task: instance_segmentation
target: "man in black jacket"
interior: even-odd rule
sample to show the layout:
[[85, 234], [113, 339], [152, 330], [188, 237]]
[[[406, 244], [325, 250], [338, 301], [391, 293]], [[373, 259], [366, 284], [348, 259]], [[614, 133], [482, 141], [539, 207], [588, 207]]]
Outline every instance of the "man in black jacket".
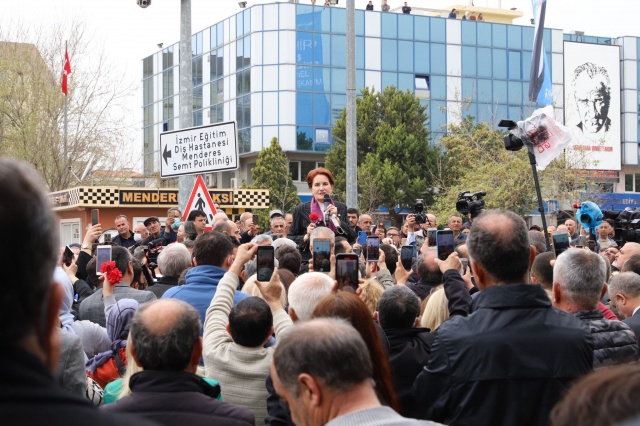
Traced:
[[20, 216], [22, 226], [9, 226], [5, 231], [5, 236], [13, 243], [0, 245], [0, 257], [6, 267], [3, 279], [4, 287], [0, 295], [0, 339], [2, 346], [0, 353], [0, 417], [4, 425], [25, 424], [57, 426], [90, 425], [94, 426], [133, 425], [150, 424], [145, 421], [99, 413], [87, 400], [68, 393], [55, 384], [52, 373], [56, 368], [60, 350], [60, 323], [58, 315], [64, 290], [60, 284], [53, 282], [53, 272], [59, 252], [59, 241], [56, 223], [50, 204], [43, 191], [46, 185], [32, 168], [23, 163], [4, 158], [0, 158], [0, 218], [3, 223], [9, 223]]
[[640, 341], [640, 275], [633, 272], [622, 272], [610, 278], [609, 287], [609, 295], [611, 303], [618, 313], [619, 317], [623, 319], [623, 322], [630, 326], [634, 332], [638, 341]]
[[416, 400], [425, 408], [421, 417], [448, 424], [501, 425], [547, 425], [550, 411], [570, 382], [592, 370], [593, 339], [589, 330], [574, 316], [554, 309], [541, 286], [527, 284], [529, 267], [535, 256], [535, 248], [530, 246], [525, 221], [512, 212], [495, 210], [485, 212], [475, 220], [467, 241], [474, 277], [481, 292], [473, 303], [473, 312], [469, 317], [458, 316], [451, 318], [439, 327], [428, 363], [415, 381], [413, 389]]
[[417, 404], [411, 391], [411, 385], [423, 367], [428, 361], [432, 343], [435, 337], [428, 328], [419, 328], [420, 300], [413, 291], [402, 285], [397, 285], [390, 288], [383, 293], [378, 302], [376, 316], [387, 337], [389, 344], [389, 361], [392, 371], [393, 384], [400, 407], [399, 413], [404, 416], [414, 418], [420, 415], [421, 406]]
[[581, 320], [590, 328], [594, 341], [593, 368], [634, 362], [638, 360], [638, 347], [635, 335], [629, 326], [621, 321], [605, 319], [602, 313], [598, 308], [598, 303], [607, 292], [606, 279], [606, 265], [603, 257], [593, 252], [579, 249], [570, 249], [559, 255], [554, 265], [553, 276], [553, 305], [557, 308], [574, 315]]
[[410, 276], [405, 285], [410, 289], [422, 300], [423, 300], [430, 294], [431, 290], [439, 285], [443, 282], [443, 275], [436, 262], [436, 250], [432, 247], [419, 255], [415, 265], [415, 273]]
[[255, 424], [255, 418], [248, 409], [220, 401], [216, 399], [220, 392], [220, 385], [212, 386], [195, 374], [202, 352], [202, 338], [200, 334], [201, 323], [198, 311], [188, 304], [176, 299], [163, 299], [143, 305], [136, 314], [132, 322], [130, 331], [132, 343], [131, 351], [137, 363], [144, 371], [134, 374], [129, 383], [131, 394], [112, 404], [104, 406], [103, 410], [114, 412], [137, 414], [163, 425], [219, 425], [250, 426]]

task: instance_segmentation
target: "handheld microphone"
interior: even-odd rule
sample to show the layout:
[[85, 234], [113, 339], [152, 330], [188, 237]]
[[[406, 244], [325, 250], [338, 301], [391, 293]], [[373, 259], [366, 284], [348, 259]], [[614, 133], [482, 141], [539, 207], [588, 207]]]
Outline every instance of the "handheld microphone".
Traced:
[[331, 198], [329, 194], [325, 194], [324, 197], [324, 214], [325, 218], [324, 222], [327, 223], [329, 220], [329, 215], [327, 214], [327, 210], [329, 207], [331, 203]]

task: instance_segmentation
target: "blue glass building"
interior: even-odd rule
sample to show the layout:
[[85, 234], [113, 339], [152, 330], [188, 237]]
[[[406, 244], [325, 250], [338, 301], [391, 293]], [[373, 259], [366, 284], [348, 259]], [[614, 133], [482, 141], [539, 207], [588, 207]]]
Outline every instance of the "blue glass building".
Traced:
[[[289, 160], [290, 170], [302, 196], [309, 193], [304, 179], [308, 171], [323, 163], [324, 154], [332, 143], [332, 127], [346, 105], [345, 9], [289, 3], [278, 3], [252, 6], [227, 19], [193, 35], [193, 125], [235, 120], [238, 126], [241, 166], [238, 171], [217, 173], [207, 179], [210, 187], [228, 188], [251, 181], [251, 171], [259, 151], [277, 136]], [[458, 121], [461, 114], [475, 116], [478, 121], [495, 123], [504, 118], [518, 120], [527, 117], [540, 106], [528, 101], [529, 75], [534, 27], [356, 10], [356, 70], [358, 91], [367, 86], [380, 90], [389, 85], [413, 91], [427, 107], [434, 143], [446, 132], [446, 125]], [[640, 168], [638, 162], [639, 122], [638, 118], [640, 45], [635, 36], [613, 39], [564, 34], [561, 30], [545, 29], [544, 39], [553, 85], [556, 119], [563, 122], [563, 41], [619, 45], [621, 49], [621, 110], [622, 172], [602, 175], [599, 179], [610, 192], [640, 192]], [[146, 174], [159, 170], [159, 133], [178, 128], [179, 80], [178, 43], [143, 59], [143, 118], [144, 167]]]

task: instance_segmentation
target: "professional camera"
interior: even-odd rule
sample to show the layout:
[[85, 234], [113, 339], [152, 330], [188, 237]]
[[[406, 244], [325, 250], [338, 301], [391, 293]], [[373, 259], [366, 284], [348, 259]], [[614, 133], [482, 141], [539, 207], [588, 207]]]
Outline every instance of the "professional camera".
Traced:
[[476, 218], [485, 207], [485, 202], [483, 197], [487, 195], [485, 191], [481, 191], [473, 193], [469, 191], [464, 191], [459, 193], [458, 197], [458, 201], [456, 203], [456, 210], [463, 215], [471, 214], [471, 218]]
[[137, 3], [139, 7], [143, 8], [147, 8], [151, 4], [151, 0], [137, 0]]
[[615, 232], [615, 239], [618, 243], [618, 245], [622, 245], [622, 242], [640, 242], [640, 208], [631, 209], [630, 207], [622, 211], [602, 210], [603, 217], [606, 219], [613, 220], [613, 225]]
[[415, 223], [418, 224], [422, 224], [427, 223], [427, 218], [425, 213], [424, 212], [424, 203], [423, 199], [416, 199], [415, 202], [414, 211]]
[[151, 241], [147, 245], [141, 247], [145, 247], [145, 255], [147, 259], [148, 268], [154, 271], [158, 264], [157, 263], [158, 256], [161, 249], [161, 247], [165, 245], [165, 240], [162, 238]]

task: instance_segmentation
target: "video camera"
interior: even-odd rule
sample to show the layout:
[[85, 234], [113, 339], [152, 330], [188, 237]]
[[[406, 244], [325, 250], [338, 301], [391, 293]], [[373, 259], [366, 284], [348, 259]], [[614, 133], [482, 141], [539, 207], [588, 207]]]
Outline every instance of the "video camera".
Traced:
[[159, 238], [150, 242], [145, 246], [143, 246], [148, 266], [153, 272], [158, 265], [157, 261], [161, 246], [162, 248], [165, 244], [165, 240], [163, 238]]
[[613, 221], [613, 225], [615, 232], [615, 239], [621, 246], [622, 241], [629, 242], [640, 242], [640, 208], [631, 209], [630, 207], [622, 211], [606, 210], [602, 210], [603, 217]]
[[414, 211], [415, 223], [418, 224], [422, 224], [427, 223], [427, 220], [426, 213], [424, 213], [424, 203], [423, 199], [416, 199], [415, 202]]
[[469, 191], [464, 191], [459, 193], [457, 202], [456, 203], [456, 210], [463, 215], [471, 214], [471, 218], [477, 217], [485, 208], [485, 202], [483, 197], [487, 195], [485, 191], [481, 191], [473, 193]]

